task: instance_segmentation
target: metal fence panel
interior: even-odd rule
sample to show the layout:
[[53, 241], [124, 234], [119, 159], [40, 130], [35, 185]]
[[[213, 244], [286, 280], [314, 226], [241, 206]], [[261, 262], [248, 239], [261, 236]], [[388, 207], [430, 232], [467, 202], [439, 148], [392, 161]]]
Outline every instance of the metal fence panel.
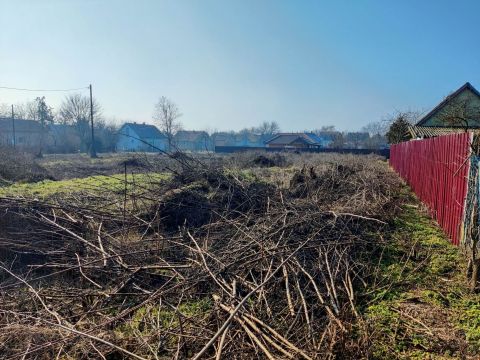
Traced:
[[465, 209], [465, 200], [467, 189], [470, 161], [469, 161], [471, 137], [471, 133], [461, 133], [448, 135], [427, 139], [410, 141], [392, 145], [390, 149], [390, 164], [395, 170], [410, 186], [419, 199], [430, 209], [431, 216], [436, 220], [449, 237], [454, 245], [458, 245], [461, 240], [461, 230]]

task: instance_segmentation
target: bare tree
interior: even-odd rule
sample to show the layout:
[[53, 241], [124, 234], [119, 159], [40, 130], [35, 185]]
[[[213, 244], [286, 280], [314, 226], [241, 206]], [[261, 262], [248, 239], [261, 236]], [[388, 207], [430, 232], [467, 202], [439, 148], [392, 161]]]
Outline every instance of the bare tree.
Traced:
[[278, 123], [274, 121], [269, 122], [265, 121], [254, 130], [259, 133], [261, 135], [272, 135], [279, 132], [280, 131], [280, 127]]
[[[90, 119], [90, 102], [89, 98], [78, 93], [77, 94], [73, 94], [66, 97], [60, 107], [58, 115], [61, 124], [67, 124], [75, 126], [82, 143], [83, 150], [86, 151], [91, 145], [91, 131], [89, 119]], [[93, 98], [93, 117], [95, 122], [100, 121], [102, 116], [101, 107], [97, 101]]]
[[417, 111], [397, 111], [391, 114], [385, 116], [382, 120], [378, 121], [373, 121], [362, 127], [362, 131], [368, 132], [371, 137], [377, 135], [386, 136], [390, 129], [392, 125], [400, 119], [405, 122], [405, 127], [409, 124], [414, 124], [420, 119], [421, 113]]
[[165, 96], [161, 96], [158, 101], [155, 105], [154, 110], [153, 119], [157, 121], [161, 130], [164, 132], [167, 137], [168, 141], [168, 148], [170, 152], [173, 144], [174, 135], [182, 128], [180, 121], [177, 119], [183, 114], [181, 114], [177, 105], [172, 101]]
[[[36, 120], [36, 119], [28, 114], [32, 113], [36, 115], [35, 106], [36, 105], [32, 102], [28, 102], [26, 103], [22, 103], [16, 104], [12, 107], [14, 107], [14, 114], [15, 118], [20, 119], [31, 119]], [[31, 109], [31, 111], [27, 111], [27, 103], [28, 105], [28, 109]]]
[[345, 141], [346, 143], [344, 136], [341, 132], [334, 131], [333, 133], [333, 137], [332, 142], [329, 146], [331, 148], [337, 149], [341, 149], [345, 147]]
[[467, 129], [473, 127], [478, 127], [480, 124], [480, 105], [470, 99], [453, 98], [439, 113], [438, 117], [441, 121], [443, 123], [453, 127], [463, 127]]
[[363, 126], [361, 130], [364, 132], [368, 132], [370, 136], [379, 135], [385, 135], [390, 125], [390, 121], [375, 121], [367, 124], [368, 125]]
[[335, 132], [336, 130], [335, 126], [333, 125], [325, 125], [327, 126], [323, 126], [320, 128], [320, 132]]
[[5, 103], [1, 103], [0, 106], [0, 117], [10, 117], [11, 115], [11, 106]]
[[[36, 100], [31, 100], [33, 101], [28, 101], [24, 103], [18, 103], [13, 105], [14, 109], [14, 116], [18, 119], [22, 119], [39, 120], [38, 115], [38, 105]], [[12, 109], [10, 104], [2, 103], [0, 106], [0, 117], [11, 117], [11, 109]]]
[[39, 116], [37, 99], [33, 101], [29, 101], [16, 107], [15, 113], [19, 115], [17, 116], [20, 118], [35, 120], [39, 120]]
[[262, 134], [258, 128], [257, 128], [251, 127], [253, 128], [244, 128], [238, 131], [238, 134], [243, 135], [248, 135], [257, 133]]
[[[75, 125], [76, 122], [84, 120], [89, 118], [90, 114], [90, 103], [89, 98], [78, 93], [76, 94], [68, 95], [61, 104], [58, 116], [62, 124], [66, 124]], [[93, 102], [94, 118], [100, 118], [101, 112], [101, 108], [97, 101], [94, 98]]]

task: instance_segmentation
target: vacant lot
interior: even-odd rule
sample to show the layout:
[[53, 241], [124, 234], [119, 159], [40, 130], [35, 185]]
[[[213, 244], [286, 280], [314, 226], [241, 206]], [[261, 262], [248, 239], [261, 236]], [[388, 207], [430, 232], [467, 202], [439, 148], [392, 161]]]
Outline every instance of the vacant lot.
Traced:
[[272, 154], [242, 154], [231, 156], [187, 156], [178, 154], [173, 158], [157, 155], [141, 157], [110, 156], [96, 161], [81, 156], [44, 158], [37, 164], [55, 179], [25, 184], [12, 183], [0, 189], [0, 304], [0, 354], [6, 358], [70, 358], [209, 359], [295, 358], [312, 359], [337, 358], [474, 358], [480, 349], [479, 296], [466, 292], [464, 260], [426, 216], [406, 187], [381, 158], [372, 156]]
[[109, 154], [100, 154], [98, 158], [92, 159], [86, 154], [60, 154], [46, 155], [41, 159], [37, 161], [39, 165], [45, 169], [52, 178], [59, 180], [77, 178], [82, 178], [97, 175], [114, 175], [124, 173], [125, 169], [125, 164], [127, 164], [127, 171], [140, 172], [145, 172], [145, 169], [151, 169], [155, 163], [156, 166], [167, 166], [168, 158], [160, 154], [128, 153], [120, 153], [118, 154], [113, 153]]

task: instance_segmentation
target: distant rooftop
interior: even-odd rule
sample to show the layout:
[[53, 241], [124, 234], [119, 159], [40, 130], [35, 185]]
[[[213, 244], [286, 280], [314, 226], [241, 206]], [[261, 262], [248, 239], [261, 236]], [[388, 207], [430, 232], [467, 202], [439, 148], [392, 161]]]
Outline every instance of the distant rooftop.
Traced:
[[[456, 133], [462, 133], [467, 131], [467, 128], [457, 127], [447, 127], [441, 126], [443, 127], [428, 126], [408, 125], [408, 132], [410, 136], [414, 139], [423, 138], [428, 138]], [[480, 130], [478, 129], [468, 129], [468, 131], [475, 131], [477, 134]]]
[[[428, 121], [437, 114], [444, 108], [454, 99], [458, 97], [459, 95], [465, 91], [469, 91], [475, 95], [476, 97], [480, 98], [480, 92], [472, 85], [468, 82], [467, 82], [455, 91], [443, 99], [438, 105], [425, 115], [417, 122], [416, 126], [427, 126]], [[479, 127], [477, 126], [468, 126], [471, 127]], [[451, 126], [446, 126], [449, 127]]]
[[265, 142], [266, 144], [277, 145], [288, 145], [294, 142], [299, 139], [310, 145], [320, 145], [321, 141], [315, 134], [311, 133], [280, 133], [275, 135], [270, 139]]
[[[15, 132], [40, 132], [42, 128], [40, 123], [34, 120], [20, 119], [14, 119], [15, 125]], [[0, 131], [8, 132], [13, 130], [13, 123], [11, 118], [0, 117]]]
[[208, 138], [208, 136], [207, 132], [203, 131], [189, 130], [181, 130], [176, 133], [175, 138], [179, 141], [195, 141], [202, 140], [206, 138]]
[[161, 133], [157, 127], [153, 125], [142, 123], [144, 124], [139, 124], [135, 122], [133, 123], [125, 123], [122, 127], [128, 126], [142, 139], [146, 139], [163, 138], [166, 136], [162, 133]]

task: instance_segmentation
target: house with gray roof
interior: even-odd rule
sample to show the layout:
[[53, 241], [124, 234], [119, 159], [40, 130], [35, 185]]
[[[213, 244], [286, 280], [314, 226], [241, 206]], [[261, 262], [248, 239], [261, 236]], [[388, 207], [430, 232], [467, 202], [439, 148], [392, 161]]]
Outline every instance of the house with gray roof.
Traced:
[[407, 125], [408, 130], [404, 137], [407, 139], [419, 139], [428, 138], [468, 131], [472, 131], [476, 133], [480, 133], [480, 92], [468, 82], [467, 82], [442, 100], [439, 104], [426, 114], [414, 125]]
[[174, 137], [174, 142], [175, 146], [178, 150], [185, 151], [213, 151], [213, 141], [206, 131], [201, 131], [181, 130], [176, 133]]
[[264, 147], [264, 142], [273, 136], [269, 135], [262, 135], [256, 134], [249, 132], [241, 132], [235, 135], [235, 145], [233, 146], [252, 147]]
[[272, 135], [264, 135], [256, 134], [252, 132], [243, 131], [238, 133], [232, 132], [219, 132], [212, 134], [211, 138], [214, 146], [226, 146], [249, 147], [265, 147], [265, 141], [272, 137]]
[[434, 108], [420, 119], [416, 125], [422, 127], [433, 127], [470, 128], [480, 128], [480, 92], [468, 82], [446, 97]]
[[117, 151], [134, 152], [150, 152], [167, 151], [168, 147], [168, 139], [166, 135], [161, 132], [156, 126], [144, 123], [140, 124], [134, 122], [132, 123], [125, 123], [120, 129], [118, 133], [118, 139], [116, 145]]
[[18, 149], [29, 151], [38, 151], [46, 137], [46, 130], [38, 121], [22, 119], [8, 118], [0, 118], [0, 146], [14, 146]]
[[211, 137], [214, 145], [215, 146], [235, 146], [236, 144], [236, 137], [234, 132], [214, 132]]
[[280, 133], [275, 135], [270, 139], [265, 142], [266, 147], [269, 148], [298, 149], [314, 149], [322, 147], [322, 140], [312, 133]]

